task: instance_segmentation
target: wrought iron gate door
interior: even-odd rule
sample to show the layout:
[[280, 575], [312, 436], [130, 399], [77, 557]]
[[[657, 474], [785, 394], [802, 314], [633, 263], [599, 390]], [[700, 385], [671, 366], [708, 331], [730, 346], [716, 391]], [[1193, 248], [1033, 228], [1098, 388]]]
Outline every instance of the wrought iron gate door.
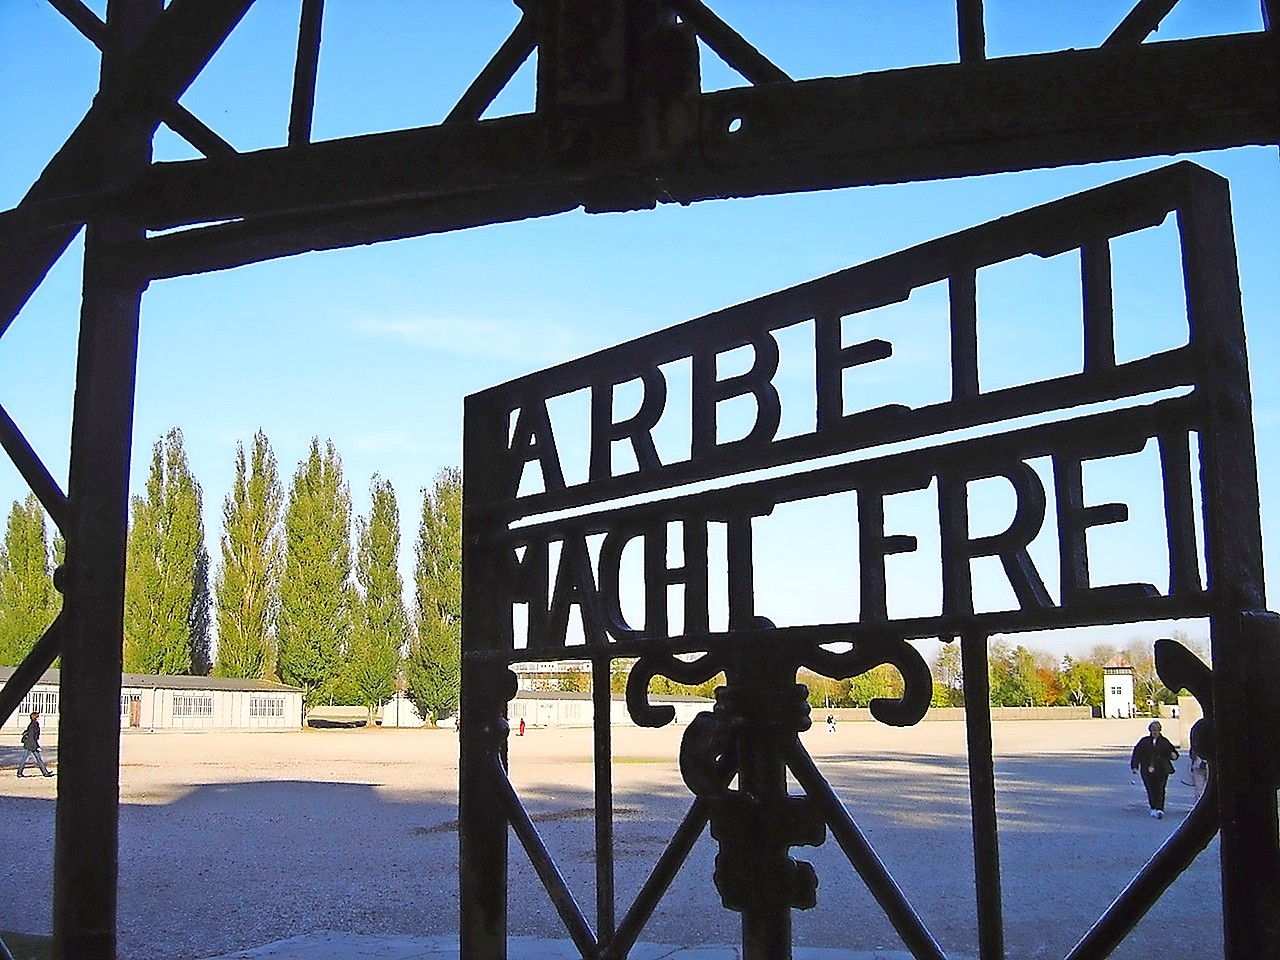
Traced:
[[[1276, 819], [1277, 759], [1269, 724], [1276, 713], [1278, 620], [1265, 611], [1258, 495], [1245, 342], [1226, 183], [1198, 166], [1182, 163], [1011, 216], [704, 317], [471, 396], [466, 404], [461, 815], [462, 956], [471, 960], [506, 956], [508, 832], [515, 832], [582, 957], [626, 957], [693, 844], [708, 826], [719, 848], [714, 880], [725, 908], [740, 912], [747, 958], [790, 957], [791, 911], [814, 905], [814, 868], [790, 858], [791, 847], [823, 843], [829, 831], [916, 958], [942, 958], [944, 951], [801, 743], [809, 710], [799, 668], [842, 679], [891, 663], [905, 681], [901, 699], [873, 701], [872, 714], [883, 724], [914, 725], [931, 704], [931, 671], [909, 641], [930, 637], [960, 644], [963, 657], [979, 949], [986, 960], [1004, 956], [986, 644], [992, 634], [1195, 617], [1210, 620], [1213, 670], [1171, 639], [1155, 645], [1160, 678], [1198, 698], [1217, 743], [1211, 786], [1191, 813], [1068, 954], [1072, 960], [1107, 956], [1220, 828], [1225, 945], [1231, 959], [1276, 955], [1280, 896]], [[561, 656], [591, 661], [595, 704], [595, 925], [575, 901], [506, 773], [506, 706], [517, 690], [511, 664]], [[679, 762], [693, 801], [633, 903], [615, 916], [609, 685], [610, 663], [634, 657], [625, 700], [635, 723], [657, 727], [672, 720], [671, 708], [648, 702], [654, 676], [695, 684], [724, 673], [714, 709], [689, 724]], [[1059, 376], [986, 388], [979, 377], [978, 269], [1020, 257], [1072, 252], [1080, 259], [1081, 368]], [[752, 523], [788, 503], [847, 494], [857, 502], [857, 617], [846, 621], [774, 625], [757, 605]], [[841, 319], [906, 299], [915, 288], [944, 283], [949, 298], [949, 380], [938, 403], [852, 408], [843, 386], [846, 372], [893, 356], [889, 339], [845, 343]], [[1186, 342], [1130, 359], [1117, 356], [1112, 300], [1112, 242], [1173, 216], [1180, 243], [1187, 318]], [[1089, 530], [1126, 518], [1126, 503], [1089, 503], [1084, 491], [1084, 465], [1148, 449], [1158, 458], [1168, 582], [1097, 583], [1090, 576]], [[886, 530], [885, 497], [919, 489], [936, 491], [942, 596], [938, 615], [891, 617], [886, 600], [886, 558], [920, 546]], [[778, 331], [798, 326], [811, 332], [813, 429], [783, 435]], [[586, 480], [568, 477], [549, 402], [581, 391], [590, 397]], [[671, 411], [667, 370], [679, 362], [690, 369], [688, 455], [663, 459], [653, 431]], [[1006, 530], [981, 537], [970, 529], [969, 485], [990, 479], [1007, 485], [1016, 504]], [[975, 560], [998, 562], [1014, 602], [1006, 610], [975, 606], [972, 568]], [[643, 556], [642, 618], [623, 611], [621, 557], [634, 542]], [[1027, 546], [1047, 528], [1057, 540], [1057, 582], [1051, 590]], [[746, 434], [727, 440], [717, 414], [735, 399], [753, 412]], [[623, 384], [639, 385], [637, 412], [618, 420], [613, 398]], [[752, 359], [746, 372], [724, 377], [717, 359], [746, 347]], [[670, 588], [683, 590], [683, 624], [671, 623]], [[712, 577], [712, 534], [724, 543], [724, 569]], [[804, 792], [788, 795], [788, 773]]]

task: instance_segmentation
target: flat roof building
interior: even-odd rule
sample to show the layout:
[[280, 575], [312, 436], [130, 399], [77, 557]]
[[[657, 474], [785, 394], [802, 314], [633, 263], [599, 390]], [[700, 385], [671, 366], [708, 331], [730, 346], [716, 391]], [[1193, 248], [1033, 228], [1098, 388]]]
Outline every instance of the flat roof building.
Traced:
[[[120, 707], [120, 728], [163, 729], [297, 729], [302, 725], [303, 691], [299, 688], [264, 680], [222, 678], [207, 676], [126, 674], [122, 676]], [[59, 714], [60, 671], [52, 669], [45, 672], [12, 715], [3, 720], [4, 729], [22, 729], [31, 711], [39, 711], [48, 726]], [[0, 667], [0, 683], [5, 683], [14, 672], [13, 667]]]

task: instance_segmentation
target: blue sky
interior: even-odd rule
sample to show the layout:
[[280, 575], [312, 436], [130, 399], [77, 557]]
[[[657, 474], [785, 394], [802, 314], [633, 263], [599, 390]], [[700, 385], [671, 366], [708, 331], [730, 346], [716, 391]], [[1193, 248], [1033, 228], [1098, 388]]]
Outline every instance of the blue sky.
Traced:
[[[153, 284], [144, 299], [134, 450], [134, 490], [141, 489], [152, 443], [173, 425], [183, 428], [192, 469], [204, 488], [208, 545], [216, 558], [221, 502], [231, 484], [235, 444], [263, 428], [272, 440], [286, 483], [313, 436], [332, 439], [341, 453], [357, 512], [367, 510], [369, 481], [375, 471], [392, 480], [401, 501], [406, 579], [421, 494], [439, 469], [460, 463], [462, 397], [504, 380], [980, 222], [1170, 162], [1159, 159], [930, 183], [676, 206], [629, 214], [573, 214], [285, 260]], [[507, 0], [455, 4], [434, 0], [327, 0], [314, 132], [317, 139], [437, 123], [515, 23], [519, 11]], [[956, 59], [953, 0], [898, 3], [719, 1], [711, 6], [795, 78], [845, 74]], [[97, 52], [42, 0], [1, 0], [0, 22], [0, 210], [15, 206], [88, 106], [96, 86]], [[1275, 147], [1194, 156], [1231, 182], [1255, 395], [1255, 419], [1267, 544], [1280, 550], [1280, 387], [1271, 368], [1280, 346], [1280, 272], [1276, 268], [1280, 181]], [[64, 256], [0, 343], [0, 399], [56, 476], [65, 485], [80, 279], [79, 243]], [[297, 0], [261, 0], [182, 102], [240, 151], [280, 145], [285, 138]], [[1096, 46], [1122, 18], [1130, 4], [1103, 0], [1055, 5], [986, 1], [989, 56]], [[1002, 328], [1019, 334], [984, 360], [995, 379], [1027, 357], [1024, 317], [1034, 310], [1038, 329], [1048, 328], [1066, 266], [1049, 262], [991, 277], [987, 316], [993, 346]], [[1148, 293], [1167, 260], [1155, 235], [1124, 253], [1128, 287], [1117, 291], [1121, 345], [1140, 353], [1163, 341], [1178, 303]], [[1257, 0], [1182, 0], [1156, 40], [1261, 28]], [[1107, 531], [1099, 546], [1101, 575], [1125, 580], [1162, 562], [1136, 517], [1133, 529]], [[832, 581], [793, 575], [782, 562], [765, 572], [779, 621], [832, 604]], [[533, 105], [530, 63], [488, 113], [520, 113]], [[936, 305], [920, 290], [896, 319], [926, 332]], [[7, 461], [0, 463], [0, 506], [25, 494], [21, 480]], [[704, 50], [705, 88], [741, 83]], [[190, 158], [191, 149], [163, 130], [155, 144], [157, 159]], [[921, 580], [904, 568], [906, 606], [919, 600]], [[1040, 646], [1079, 647], [1082, 638], [1037, 638]], [[889, 387], [909, 395], [924, 381], [905, 376]], [[1047, 359], [1059, 356], [1053, 339], [1035, 342]], [[920, 364], [930, 363], [927, 336], [915, 344]], [[802, 518], [790, 535], [803, 538]]]

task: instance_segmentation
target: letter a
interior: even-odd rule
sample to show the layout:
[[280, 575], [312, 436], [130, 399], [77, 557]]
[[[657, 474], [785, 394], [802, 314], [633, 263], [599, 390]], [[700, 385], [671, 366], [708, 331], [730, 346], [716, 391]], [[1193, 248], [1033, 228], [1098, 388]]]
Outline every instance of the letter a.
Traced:
[[520, 406], [510, 448], [511, 457], [506, 489], [507, 498], [513, 499], [517, 496], [525, 465], [534, 460], [538, 461], [541, 471], [544, 491], [564, 490], [565, 484], [549, 416], [544, 401], [538, 401]]

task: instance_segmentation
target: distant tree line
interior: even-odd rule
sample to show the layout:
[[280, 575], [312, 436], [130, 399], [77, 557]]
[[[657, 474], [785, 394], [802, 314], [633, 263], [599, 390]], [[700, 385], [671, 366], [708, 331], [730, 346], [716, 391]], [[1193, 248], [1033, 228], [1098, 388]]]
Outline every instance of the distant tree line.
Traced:
[[[398, 564], [401, 520], [392, 483], [376, 475], [372, 478], [370, 514], [353, 520], [350, 494], [335, 445], [314, 438], [285, 491], [269, 441], [259, 430], [248, 449], [237, 443], [233, 489], [224, 499], [218, 563], [213, 569], [205, 543], [201, 486], [189, 470], [181, 431], [175, 428], [155, 443], [144, 493], [132, 499], [127, 554], [124, 667], [129, 672], [271, 679], [302, 687], [306, 703], [364, 705], [372, 718], [375, 707], [401, 689], [426, 717], [448, 717], [459, 708], [461, 650], [461, 475], [455, 468], [443, 471], [423, 491], [415, 555], [411, 609], [406, 610]], [[995, 637], [987, 648], [991, 704], [998, 706], [1101, 706], [1103, 698], [1103, 666], [1118, 653], [1134, 668], [1135, 706], [1177, 702], [1156, 676], [1152, 641], [1135, 638], [1122, 648], [1098, 643], [1085, 657], [1059, 656]], [[50, 537], [44, 511], [33, 494], [12, 505], [0, 547], [0, 665], [17, 665], [56, 616], [61, 603], [51, 573], [66, 552], [60, 535]], [[902, 677], [886, 664], [847, 680], [834, 680], [801, 670], [811, 704], [820, 707], [865, 707], [872, 699], [901, 697]], [[933, 706], [963, 706], [964, 692], [959, 642], [944, 644], [931, 663]], [[712, 695], [722, 676], [692, 687], [656, 676], [649, 686], [652, 693]], [[631, 661], [617, 660], [611, 672], [611, 691], [622, 693]], [[589, 691], [590, 676], [562, 677], [561, 689]], [[1204, 645], [1177, 633], [1174, 637], [1207, 660]]]
[[[1135, 708], [1144, 713], [1150, 704], [1176, 704], [1178, 692], [1165, 687], [1155, 672], [1153, 640], [1135, 639], [1120, 647], [1105, 643], [1094, 645], [1086, 656], [1059, 655], [1021, 645], [1011, 646], [1003, 637], [991, 638], [987, 655], [991, 705], [996, 706], [1103, 706], [1104, 666], [1118, 654], [1133, 668]], [[846, 680], [833, 680], [802, 670], [800, 680], [808, 685], [810, 704], [820, 707], [865, 707], [874, 698], [899, 698], [903, 692], [903, 679], [895, 668], [883, 664], [862, 675]], [[931, 706], [964, 706], [965, 701], [959, 641], [943, 645], [930, 664], [933, 681]], [[1207, 662], [1208, 656], [1206, 645], [1177, 632], [1174, 637]]]
[[[335, 445], [314, 438], [285, 491], [268, 438], [259, 430], [248, 449], [237, 443], [234, 486], [224, 500], [218, 562], [213, 566], [204, 539], [202, 488], [189, 469], [181, 431], [175, 428], [155, 443], [143, 494], [132, 497], [126, 559], [124, 669], [129, 672], [279, 680], [303, 688], [306, 705], [329, 703], [366, 706], [371, 723], [375, 707], [402, 689], [424, 716], [440, 719], [457, 711], [459, 697], [461, 620], [461, 475], [455, 468], [442, 471], [422, 494], [411, 607], [407, 610], [399, 571], [400, 519], [393, 484], [377, 475], [372, 478], [370, 514], [353, 519], [349, 490]], [[56, 616], [62, 600], [53, 585], [52, 571], [63, 559], [62, 537], [50, 539], [44, 511], [33, 494], [12, 506], [0, 550], [0, 665], [17, 665]]]

